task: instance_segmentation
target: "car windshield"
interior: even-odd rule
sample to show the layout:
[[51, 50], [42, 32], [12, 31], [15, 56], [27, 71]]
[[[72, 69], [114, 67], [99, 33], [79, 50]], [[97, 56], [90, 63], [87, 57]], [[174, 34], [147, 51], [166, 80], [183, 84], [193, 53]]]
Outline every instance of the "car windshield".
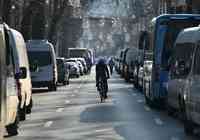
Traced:
[[50, 52], [44, 51], [41, 52], [37, 51], [29, 51], [28, 54], [30, 66], [31, 67], [32, 65], [36, 65], [41, 67], [44, 66], [50, 65], [52, 62], [52, 60]]

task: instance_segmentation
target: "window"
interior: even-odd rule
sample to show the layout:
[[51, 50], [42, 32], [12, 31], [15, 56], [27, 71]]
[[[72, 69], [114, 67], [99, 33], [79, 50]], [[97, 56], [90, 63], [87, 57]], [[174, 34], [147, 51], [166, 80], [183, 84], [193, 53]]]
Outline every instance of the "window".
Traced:
[[197, 47], [194, 61], [194, 71], [193, 69], [194, 74], [199, 75], [200, 75], [200, 43], [199, 41], [198, 47]]
[[177, 44], [173, 50], [172, 55], [172, 56], [169, 60], [169, 62], [168, 62], [170, 66], [170, 73], [172, 78], [185, 78], [190, 73], [191, 69], [193, 56], [194, 48], [194, 44], [189, 43], [186, 43], [182, 44]]

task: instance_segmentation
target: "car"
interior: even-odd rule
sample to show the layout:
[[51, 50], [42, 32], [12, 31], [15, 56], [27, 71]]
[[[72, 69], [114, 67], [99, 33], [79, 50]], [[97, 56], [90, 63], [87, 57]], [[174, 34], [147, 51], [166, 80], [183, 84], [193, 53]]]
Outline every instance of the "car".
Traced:
[[57, 60], [57, 64], [58, 76], [58, 83], [62, 83], [64, 85], [68, 85], [69, 83], [69, 70], [67, 66], [65, 64], [65, 58], [61, 57], [59, 57], [55, 60]]
[[76, 64], [77, 63], [78, 64], [80, 71], [81, 77], [84, 73], [84, 68], [81, 62], [77, 60]]
[[151, 87], [151, 79], [152, 69], [153, 61], [151, 60], [147, 60], [145, 61], [144, 62], [144, 66], [143, 64], [144, 69], [144, 73], [143, 77], [144, 75], [143, 80], [143, 91], [142, 89], [145, 99], [146, 103], [149, 104], [147, 96], [149, 96]]
[[80, 76], [80, 70], [78, 65], [76, 64], [78, 63], [73, 62], [69, 61], [71, 62], [65, 62], [67, 66], [68, 64], [69, 70], [69, 77], [72, 78], [74, 77], [79, 78]]
[[[0, 113], [0, 130], [4, 130], [5, 127], [9, 136], [17, 135], [18, 133], [18, 123], [19, 125], [18, 116], [18, 107], [19, 103], [18, 94], [19, 91], [18, 86], [16, 82], [16, 78], [24, 79], [22, 77], [26, 77], [26, 73], [21, 73], [26, 71], [21, 71], [15, 67], [16, 62], [14, 58], [14, 51], [12, 46], [10, 45], [9, 38], [8, 26], [5, 24], [0, 24], [0, 67], [0, 96], [1, 94], [0, 103], [0, 108], [1, 106]], [[1, 139], [3, 139], [1, 134], [6, 135], [4, 132], [0, 134]]]
[[127, 51], [127, 52], [125, 60], [124, 76], [124, 77], [127, 82], [131, 82], [129, 81], [133, 80], [133, 76], [135, 64], [134, 62], [136, 61], [137, 57], [137, 48], [133, 47], [131, 48]]
[[30, 114], [31, 113], [32, 105], [32, 88], [30, 72], [29, 67], [29, 63], [27, 53], [26, 45], [23, 37], [21, 33], [13, 29], [10, 28], [6, 30], [9, 32], [9, 36], [10, 44], [13, 48], [14, 52], [14, 58], [16, 62], [15, 66], [19, 69], [23, 68], [26, 73], [26, 77], [22, 79], [16, 79], [20, 93], [18, 94], [19, 96], [19, 115], [19, 119], [22, 121], [26, 119], [26, 114]]
[[84, 74], [86, 74], [88, 70], [87, 69], [87, 64], [84, 58], [75, 58], [79, 61], [80, 61], [84, 69]]
[[142, 90], [143, 84], [143, 80], [144, 68], [142, 66], [139, 68], [138, 79], [138, 87], [141, 92]]

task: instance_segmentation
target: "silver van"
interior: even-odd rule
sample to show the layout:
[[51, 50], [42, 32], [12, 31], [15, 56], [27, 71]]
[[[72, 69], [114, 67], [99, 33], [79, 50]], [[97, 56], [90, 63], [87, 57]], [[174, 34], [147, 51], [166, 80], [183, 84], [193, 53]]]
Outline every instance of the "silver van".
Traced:
[[200, 27], [192, 27], [194, 28], [189, 28], [185, 29], [179, 34], [172, 52], [173, 54], [169, 62], [170, 63], [169, 67], [170, 71], [169, 80], [166, 86], [168, 90], [168, 104], [169, 106], [174, 108], [180, 110], [184, 117], [184, 126], [186, 134], [192, 134], [195, 127], [199, 125], [200, 127], [200, 92], [199, 94], [200, 88]]
[[27, 42], [27, 47], [29, 60], [31, 73], [32, 86], [35, 87], [49, 87], [47, 88], [51, 91], [56, 91], [57, 89], [57, 81], [58, 77], [57, 70], [56, 57], [53, 45], [49, 42], [46, 40], [31, 40]]

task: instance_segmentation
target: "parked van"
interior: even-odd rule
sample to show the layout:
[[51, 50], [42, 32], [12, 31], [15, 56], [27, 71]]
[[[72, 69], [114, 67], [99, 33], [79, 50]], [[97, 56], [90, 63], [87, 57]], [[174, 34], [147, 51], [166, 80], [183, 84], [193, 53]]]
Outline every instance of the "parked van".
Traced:
[[125, 80], [129, 82], [129, 81], [133, 80], [133, 75], [135, 66], [135, 62], [137, 58], [137, 51], [138, 49], [134, 47], [133, 47], [131, 48], [127, 51], [127, 52], [125, 60], [125, 67], [124, 74]]
[[[23, 71], [25, 73], [21, 73], [18, 71], [19, 73], [16, 73], [15, 62], [14, 56], [13, 52], [14, 52], [10, 44], [9, 43], [9, 35], [7, 31], [6, 30], [5, 25], [1, 24], [0, 25], [0, 130], [1, 132], [0, 139], [3, 139], [3, 135], [4, 129], [5, 126], [8, 133], [8, 135], [17, 135], [18, 133], [18, 105], [19, 101], [18, 98], [18, 94], [19, 90], [17, 90], [16, 79], [14, 78], [24, 78], [27, 74]], [[22, 67], [21, 70], [23, 70], [24, 69]]]
[[200, 33], [200, 27], [192, 27], [194, 28], [189, 28], [185, 29], [179, 34], [174, 47], [172, 56], [170, 59], [170, 67], [169, 74], [170, 76], [167, 87], [168, 91], [168, 104], [172, 107], [181, 111], [185, 117], [184, 125], [185, 127], [185, 132], [188, 134], [192, 134], [195, 127], [199, 125], [200, 127], [200, 103], [199, 105], [200, 99], [200, 93], [199, 95], [200, 87]]
[[32, 85], [34, 87], [48, 87], [50, 91], [56, 91], [57, 89], [57, 72], [56, 57], [53, 45], [46, 40], [31, 40], [27, 42], [27, 47], [29, 60], [31, 73]]
[[17, 31], [13, 29], [9, 29], [8, 32], [9, 32], [10, 44], [13, 47], [15, 58], [16, 63], [16, 67], [20, 68], [24, 68], [26, 72], [26, 77], [22, 79], [16, 79], [20, 93], [19, 94], [19, 99], [20, 103], [19, 108], [19, 116], [20, 120], [25, 120], [26, 118], [26, 113], [31, 113], [32, 103], [32, 88], [30, 72], [29, 67], [29, 63], [27, 54], [27, 50], [25, 42], [23, 36]]

